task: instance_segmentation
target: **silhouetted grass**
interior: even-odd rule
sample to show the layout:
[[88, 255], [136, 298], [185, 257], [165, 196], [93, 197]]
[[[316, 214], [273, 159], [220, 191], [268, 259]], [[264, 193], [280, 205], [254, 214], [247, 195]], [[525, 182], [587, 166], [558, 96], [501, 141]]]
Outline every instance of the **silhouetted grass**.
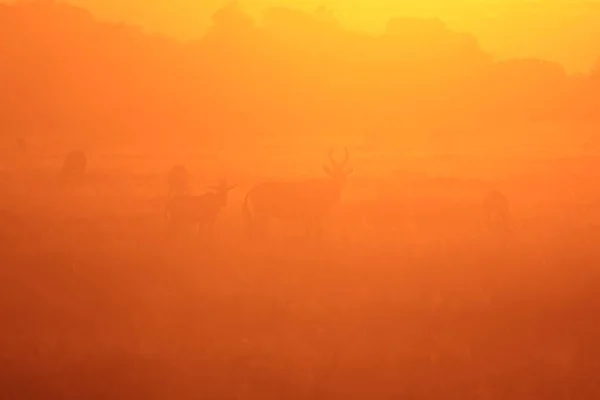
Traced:
[[[85, 196], [66, 204], [56, 198], [50, 213], [24, 213], [3, 226], [3, 234], [13, 237], [2, 241], [1, 264], [0, 392], [8, 399], [96, 399], [233, 398], [264, 399], [412, 398], [417, 399], [491, 399], [495, 398], [592, 399], [600, 393], [596, 383], [600, 346], [596, 316], [599, 305], [598, 252], [592, 230], [579, 235], [592, 241], [574, 240], [570, 231], [554, 231], [554, 235], [535, 235], [533, 230], [521, 232], [521, 237], [504, 243], [487, 236], [469, 236], [446, 247], [422, 246], [417, 250], [409, 238], [399, 236], [376, 246], [377, 230], [367, 235], [356, 232], [349, 243], [330, 235], [320, 248], [297, 240], [295, 230], [275, 227], [267, 244], [253, 243], [243, 237], [235, 201], [223, 216], [214, 244], [204, 243], [192, 234], [183, 233], [177, 238], [167, 237], [160, 207], [140, 206], [138, 213], [130, 212], [124, 197], [120, 216], [118, 205]], [[52, 218], [56, 210], [69, 205], [93, 203], [95, 211], [105, 206], [113, 218]], [[453, 230], [467, 229], [456, 223]]]

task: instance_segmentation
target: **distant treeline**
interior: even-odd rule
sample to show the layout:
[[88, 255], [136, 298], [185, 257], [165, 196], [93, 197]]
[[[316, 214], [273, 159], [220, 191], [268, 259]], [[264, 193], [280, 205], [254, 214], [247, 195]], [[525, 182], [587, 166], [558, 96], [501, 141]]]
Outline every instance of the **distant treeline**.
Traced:
[[284, 8], [269, 8], [260, 24], [232, 4], [215, 13], [211, 30], [197, 41], [181, 42], [169, 37], [146, 33], [141, 28], [99, 21], [83, 9], [52, 2], [27, 2], [0, 6], [0, 130], [3, 134], [86, 135], [91, 139], [123, 143], [161, 137], [176, 140], [192, 133], [205, 142], [229, 140], [249, 141], [292, 134], [317, 135], [327, 132], [359, 131], [381, 135], [399, 134], [415, 127], [454, 134], [487, 134], [482, 126], [508, 127], [534, 123], [587, 124], [600, 122], [600, 67], [585, 75], [568, 75], [558, 63], [534, 59], [497, 60], [481, 48], [473, 35], [452, 31], [438, 20], [391, 18], [383, 35], [376, 36], [344, 28], [326, 11], [310, 13]]

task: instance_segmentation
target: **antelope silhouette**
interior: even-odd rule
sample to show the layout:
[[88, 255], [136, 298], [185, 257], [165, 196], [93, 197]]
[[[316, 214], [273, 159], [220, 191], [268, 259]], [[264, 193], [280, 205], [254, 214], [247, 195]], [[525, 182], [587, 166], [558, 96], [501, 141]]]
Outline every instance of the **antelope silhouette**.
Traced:
[[225, 179], [222, 179], [218, 185], [210, 186], [213, 192], [208, 192], [198, 196], [186, 195], [175, 196], [171, 198], [167, 205], [165, 212], [165, 217], [170, 222], [172, 230], [184, 226], [194, 225], [197, 229], [198, 233], [206, 232], [212, 238], [214, 231], [214, 226], [221, 211], [227, 204], [227, 198], [228, 194], [235, 186], [229, 185]]
[[306, 237], [316, 236], [319, 240], [322, 235], [322, 220], [334, 204], [338, 202], [348, 176], [353, 172], [353, 168], [347, 166], [350, 157], [346, 147], [344, 158], [340, 163], [333, 158], [333, 148], [328, 152], [329, 165], [323, 164], [322, 168], [329, 178], [321, 179], [312, 179], [304, 181], [286, 182], [266, 182], [255, 185], [247, 194], [244, 201], [242, 210], [248, 231], [251, 236], [264, 236], [272, 219], [287, 220], [299, 220], [306, 224]]

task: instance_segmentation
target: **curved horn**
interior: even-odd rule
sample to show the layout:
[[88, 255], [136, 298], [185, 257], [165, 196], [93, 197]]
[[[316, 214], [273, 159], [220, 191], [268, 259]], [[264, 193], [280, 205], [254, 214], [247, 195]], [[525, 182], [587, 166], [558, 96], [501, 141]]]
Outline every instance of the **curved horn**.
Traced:
[[339, 164], [344, 165], [349, 161], [349, 152], [347, 148], [348, 147], [344, 147], [344, 158], [342, 162]]
[[333, 148], [332, 146], [329, 150], [328, 155], [329, 160], [332, 165], [337, 166], [338, 164], [338, 162], [334, 159], [333, 152]]
[[348, 147], [344, 147], [344, 159], [340, 162], [336, 161], [333, 156], [333, 148], [330, 148], [329, 151], [328, 156], [330, 161], [333, 166], [339, 167], [344, 166], [349, 160], [349, 152], [347, 148]]

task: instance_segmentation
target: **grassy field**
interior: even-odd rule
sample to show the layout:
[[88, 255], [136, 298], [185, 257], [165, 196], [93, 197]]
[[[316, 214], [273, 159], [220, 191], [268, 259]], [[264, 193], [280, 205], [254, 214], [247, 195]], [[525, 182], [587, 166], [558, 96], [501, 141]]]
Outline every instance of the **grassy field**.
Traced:
[[[359, 202], [358, 190], [331, 220], [324, 243], [320, 247], [301, 242], [294, 226], [275, 225], [266, 243], [250, 242], [243, 235], [239, 206], [246, 188], [237, 189], [223, 214], [212, 244], [192, 234], [169, 237], [163, 217], [162, 176], [98, 179], [92, 186], [75, 190], [58, 189], [25, 180], [6, 180], [0, 228], [0, 399], [528, 399], [594, 399], [600, 397], [600, 326], [596, 320], [600, 305], [600, 235], [589, 221], [582, 221], [566, 196], [535, 214], [522, 201], [513, 237], [501, 239], [482, 228], [478, 197], [422, 197], [398, 197], [385, 203]], [[420, 204], [420, 213], [405, 211], [409, 204]], [[439, 204], [453, 204], [453, 211], [440, 212]]]

